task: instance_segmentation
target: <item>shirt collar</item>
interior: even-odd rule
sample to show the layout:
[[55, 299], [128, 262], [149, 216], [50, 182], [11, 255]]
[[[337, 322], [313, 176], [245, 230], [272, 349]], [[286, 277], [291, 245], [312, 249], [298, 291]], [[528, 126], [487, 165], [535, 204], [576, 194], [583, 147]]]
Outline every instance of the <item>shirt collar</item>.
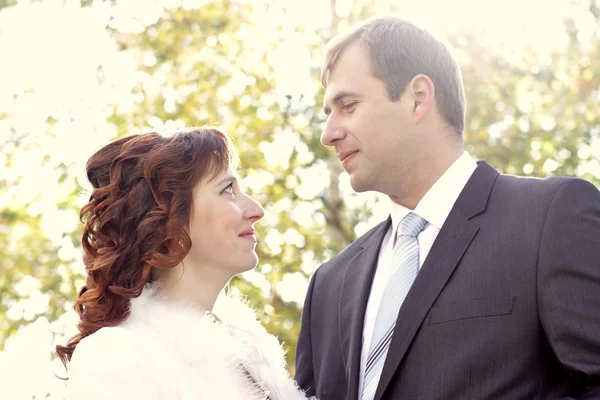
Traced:
[[[468, 152], [464, 151], [460, 157], [453, 163], [426, 193], [420, 201], [414, 211], [415, 213], [440, 230], [453, 207], [455, 202], [473, 173], [478, 166]], [[399, 224], [406, 215], [413, 211], [401, 205], [391, 201], [392, 234], [392, 238], [395, 238], [397, 229]]]

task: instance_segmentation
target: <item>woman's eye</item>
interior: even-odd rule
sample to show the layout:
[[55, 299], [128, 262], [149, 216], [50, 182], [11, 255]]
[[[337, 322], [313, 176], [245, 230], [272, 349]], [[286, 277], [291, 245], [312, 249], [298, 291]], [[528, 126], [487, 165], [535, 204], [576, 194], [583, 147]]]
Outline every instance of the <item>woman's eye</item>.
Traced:
[[233, 183], [230, 183], [223, 191], [223, 193], [225, 193], [234, 194]]

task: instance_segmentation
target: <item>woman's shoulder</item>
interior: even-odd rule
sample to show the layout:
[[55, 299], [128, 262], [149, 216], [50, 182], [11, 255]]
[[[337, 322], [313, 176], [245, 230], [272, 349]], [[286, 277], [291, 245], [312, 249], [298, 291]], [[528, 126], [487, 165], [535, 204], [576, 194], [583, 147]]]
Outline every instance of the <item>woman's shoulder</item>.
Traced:
[[70, 364], [69, 370], [70, 374], [76, 373], [79, 369], [88, 369], [90, 364], [100, 368], [100, 364], [106, 365], [113, 364], [113, 366], [125, 368], [138, 363], [140, 353], [144, 346], [145, 341], [129, 328], [124, 326], [115, 326], [113, 327], [105, 327], [82, 339], [75, 348]]
[[134, 337], [134, 333], [130, 329], [126, 327], [121, 324], [120, 325], [103, 327], [92, 334], [83, 338], [78, 346], [84, 343], [95, 344], [99, 344], [105, 342], [109, 342], [114, 340], [125, 341], [132, 341]]
[[159, 376], [165, 377], [169, 371], [165, 370], [160, 363], [153, 360], [151, 347], [146, 341], [130, 329], [123, 326], [114, 327], [105, 327], [82, 339], [75, 348], [71, 361], [68, 365], [68, 398], [82, 398], [93, 399], [108, 398], [115, 399], [138, 398], [146, 396], [153, 396], [164, 389], [153, 384]]
[[113, 348], [115, 350], [122, 347], [125, 351], [130, 352], [131, 346], [135, 341], [132, 332], [128, 329], [121, 326], [114, 326], [112, 327], [104, 327], [82, 339], [81, 340], [76, 347], [72, 359], [73, 362], [82, 356], [88, 353], [92, 353], [96, 351], [103, 353], [105, 349]]

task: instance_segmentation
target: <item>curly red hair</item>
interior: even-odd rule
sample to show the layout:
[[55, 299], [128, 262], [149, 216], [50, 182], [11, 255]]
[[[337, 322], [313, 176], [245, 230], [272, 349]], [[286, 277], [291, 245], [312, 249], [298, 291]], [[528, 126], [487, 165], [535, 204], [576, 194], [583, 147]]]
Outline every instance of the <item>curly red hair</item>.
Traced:
[[66, 346], [56, 346], [56, 351], [66, 368], [79, 341], [103, 327], [118, 325], [128, 317], [130, 300], [140, 295], [145, 285], [151, 280], [151, 267], [170, 268], [179, 265], [192, 246], [188, 231], [192, 205], [192, 191], [201, 180], [214, 177], [229, 165], [237, 164], [237, 155], [227, 136], [218, 130], [206, 128], [178, 132], [171, 137], [164, 137], [156, 133], [129, 136], [113, 142], [102, 148], [89, 159], [86, 166], [87, 176], [93, 187], [89, 202], [81, 209], [80, 220], [85, 220], [82, 241], [87, 278], [76, 299], [75, 309], [81, 318], [77, 326], [79, 332], [69, 340]]

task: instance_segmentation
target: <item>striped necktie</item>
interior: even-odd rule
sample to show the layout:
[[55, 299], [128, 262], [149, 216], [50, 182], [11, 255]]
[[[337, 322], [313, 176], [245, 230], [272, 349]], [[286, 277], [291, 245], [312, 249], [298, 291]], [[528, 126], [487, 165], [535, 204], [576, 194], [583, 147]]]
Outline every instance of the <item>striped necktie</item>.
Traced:
[[365, 370], [361, 400], [370, 400], [374, 398], [396, 323], [397, 317], [401, 306], [418, 273], [419, 263], [419, 248], [417, 240], [417, 236], [424, 228], [427, 222], [415, 213], [411, 212], [400, 222], [392, 259], [393, 269], [389, 282], [384, 290], [382, 299], [376, 317], [371, 344]]

